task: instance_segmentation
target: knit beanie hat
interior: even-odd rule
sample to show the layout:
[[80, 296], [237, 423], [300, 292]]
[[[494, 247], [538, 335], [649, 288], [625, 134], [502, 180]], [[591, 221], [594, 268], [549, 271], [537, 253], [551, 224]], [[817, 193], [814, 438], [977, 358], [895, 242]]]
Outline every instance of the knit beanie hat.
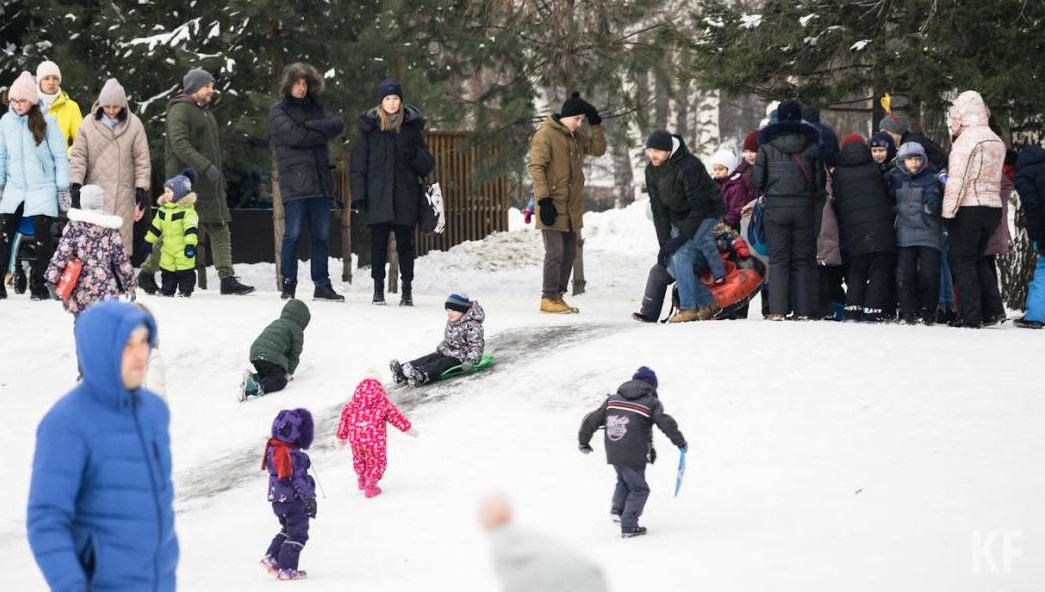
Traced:
[[26, 100], [33, 105], [38, 104], [39, 100], [39, 89], [32, 75], [27, 71], [23, 71], [11, 85], [8, 91], [8, 100]]
[[170, 189], [173, 193], [172, 202], [177, 202], [191, 192], [196, 179], [196, 173], [194, 169], [190, 168], [185, 170], [181, 173], [169, 179], [164, 183], [164, 187]]
[[37, 66], [36, 73], [36, 80], [40, 82], [44, 77], [52, 75], [57, 77], [60, 85], [62, 76], [58, 65], [51, 61], [43, 61]]
[[646, 144], [646, 148], [651, 148], [668, 152], [671, 152], [673, 147], [672, 136], [667, 130], [655, 130], [647, 139]]
[[658, 386], [658, 380], [654, 371], [646, 366], [641, 366], [632, 377], [633, 380], [639, 380], [648, 383], [656, 389]]
[[401, 101], [404, 97], [403, 89], [401, 85], [395, 78], [387, 78], [378, 85], [377, 92], [377, 98], [379, 102], [387, 96], [392, 95], [397, 95]]
[[777, 110], [778, 122], [797, 122], [801, 121], [801, 106], [799, 102], [790, 98], [789, 100], [784, 101], [778, 106]]
[[757, 130], [751, 130], [746, 136], [743, 142], [742, 148], [744, 152], [745, 151], [757, 152], [758, 146], [758, 134]]
[[892, 112], [883, 117], [879, 124], [879, 130], [902, 135], [910, 130], [910, 124], [908, 119], [903, 113]]
[[451, 293], [448, 297], [445, 303], [445, 309], [452, 310], [463, 313], [468, 311], [472, 302], [465, 294], [455, 293]]
[[183, 78], [183, 90], [185, 94], [194, 94], [207, 84], [216, 82], [214, 78], [208, 71], [201, 69], [190, 69]]
[[98, 102], [101, 107], [112, 106], [127, 107], [127, 97], [124, 89], [115, 78], [108, 78], [105, 83], [99, 95]]
[[80, 192], [80, 209], [85, 210], [101, 210], [104, 205], [104, 190], [98, 185], [89, 184], [81, 187]]
[[840, 148], [845, 148], [847, 144], [854, 143], [854, 142], [864, 144], [866, 145], [866, 140], [861, 134], [857, 133], [850, 133], [843, 138], [840, 144]]
[[732, 174], [736, 169], [739, 163], [739, 160], [732, 150], [722, 148], [712, 155], [709, 161], [711, 165], [721, 165], [727, 168], [728, 174]]
[[563, 104], [560, 113], [560, 117], [569, 117], [587, 114], [591, 106], [587, 102], [580, 98], [579, 92], [575, 91]]

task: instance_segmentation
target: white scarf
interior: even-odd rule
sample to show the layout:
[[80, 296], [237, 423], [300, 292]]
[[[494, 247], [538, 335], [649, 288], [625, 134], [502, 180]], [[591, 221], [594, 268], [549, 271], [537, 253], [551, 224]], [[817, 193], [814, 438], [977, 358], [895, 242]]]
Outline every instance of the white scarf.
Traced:
[[49, 110], [51, 106], [57, 99], [60, 95], [62, 91], [61, 91], [60, 86], [56, 93], [52, 94], [47, 94], [40, 90], [39, 92], [39, 96], [46, 109], [41, 110], [45, 112]]

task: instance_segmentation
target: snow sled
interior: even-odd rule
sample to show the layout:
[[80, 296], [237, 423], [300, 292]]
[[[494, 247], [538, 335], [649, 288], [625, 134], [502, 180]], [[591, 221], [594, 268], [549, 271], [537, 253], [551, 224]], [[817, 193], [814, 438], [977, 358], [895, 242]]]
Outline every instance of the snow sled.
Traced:
[[439, 375], [439, 380], [444, 380], [460, 376], [466, 374], [471, 374], [477, 372], [486, 368], [493, 364], [494, 360], [494, 356], [487, 354], [483, 354], [478, 363], [473, 366], [470, 370], [466, 370], [460, 365], [450, 368]]

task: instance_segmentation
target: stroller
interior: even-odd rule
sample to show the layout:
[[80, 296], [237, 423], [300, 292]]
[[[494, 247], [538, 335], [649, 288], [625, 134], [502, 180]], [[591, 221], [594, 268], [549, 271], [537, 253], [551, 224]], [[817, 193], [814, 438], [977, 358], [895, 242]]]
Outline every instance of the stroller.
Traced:
[[[710, 290], [720, 310], [713, 318], [717, 320], [734, 318], [762, 288], [767, 272], [765, 264], [751, 253], [749, 246], [739, 234], [724, 224], [719, 224], [714, 230], [716, 243], [726, 271], [725, 281], [716, 285], [709, 271], [703, 268], [698, 280]], [[641, 320], [657, 319], [661, 312], [667, 287], [675, 282], [664, 267], [655, 264], [650, 270], [640, 311], [634, 317]], [[667, 316], [659, 322], [664, 322], [678, 311], [679, 300], [677, 285], [672, 290], [672, 306]]]

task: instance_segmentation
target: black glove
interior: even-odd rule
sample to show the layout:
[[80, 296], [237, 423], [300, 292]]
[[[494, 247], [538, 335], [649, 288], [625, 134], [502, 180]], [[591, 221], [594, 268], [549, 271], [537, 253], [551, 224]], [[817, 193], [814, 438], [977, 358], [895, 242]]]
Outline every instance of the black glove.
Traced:
[[543, 225], [548, 226], [554, 225], [558, 215], [553, 199], [549, 197], [546, 197], [538, 200], [539, 214], [540, 219]]
[[219, 180], [220, 176], [220, 171], [213, 165], [212, 165], [205, 170], [205, 175], [210, 181], [215, 183]]
[[80, 192], [82, 185], [77, 183], [73, 183], [69, 185], [69, 191], [71, 195], [71, 207], [79, 209], [81, 207], [80, 202]]
[[579, 449], [582, 453], [587, 454], [591, 453], [593, 451], [592, 447], [588, 444], [582, 444], [579, 444]]
[[668, 260], [687, 240], [681, 236], [677, 236], [665, 241], [658, 254], [658, 264], [663, 267], [667, 267]]
[[190, 258], [194, 258], [196, 255], [196, 247], [193, 245], [186, 245], [184, 248], [185, 257]]
[[649, 452], [648, 456], [649, 458], [649, 463], [651, 464], [655, 463], [657, 457], [657, 453], [654, 447], [651, 446]]
[[309, 517], [314, 519], [317, 517], [318, 507], [317, 501], [315, 497], [312, 497], [305, 501], [305, 507], [306, 513]]
[[589, 125], [593, 126], [597, 126], [601, 124], [602, 119], [598, 111], [594, 106], [589, 104], [586, 114]]
[[143, 210], [147, 210], [150, 206], [150, 202], [148, 194], [145, 188], [135, 188], [135, 201], [137, 206]]

